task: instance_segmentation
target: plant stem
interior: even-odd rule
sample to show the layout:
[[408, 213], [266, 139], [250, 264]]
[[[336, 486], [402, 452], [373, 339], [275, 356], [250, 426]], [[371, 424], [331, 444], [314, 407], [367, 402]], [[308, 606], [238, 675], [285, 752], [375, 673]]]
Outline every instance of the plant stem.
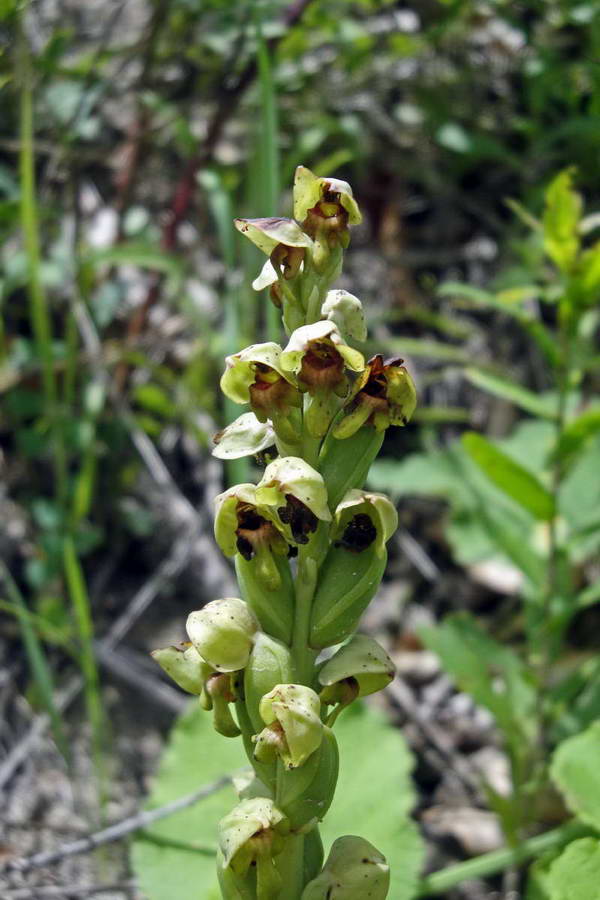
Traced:
[[314, 657], [314, 653], [308, 646], [312, 602], [316, 585], [317, 571], [316, 561], [306, 553], [313, 552], [305, 547], [299, 547], [298, 566], [296, 582], [296, 595], [295, 614], [291, 650], [296, 679], [298, 683], [310, 685]]
[[557, 828], [523, 841], [519, 847], [499, 849], [434, 873], [422, 880], [416, 897], [425, 897], [442, 894], [464, 881], [492, 876], [510, 867], [519, 865], [548, 851], [559, 849], [574, 839], [594, 833], [588, 827], [576, 821], [571, 821]]

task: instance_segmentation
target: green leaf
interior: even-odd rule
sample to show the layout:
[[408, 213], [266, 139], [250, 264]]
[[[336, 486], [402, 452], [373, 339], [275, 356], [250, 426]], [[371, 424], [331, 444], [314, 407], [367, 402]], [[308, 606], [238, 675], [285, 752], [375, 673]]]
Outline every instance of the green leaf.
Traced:
[[540, 418], [554, 419], [556, 415], [554, 398], [547, 398], [534, 393], [512, 381], [477, 368], [466, 368], [464, 374], [471, 383], [480, 388], [513, 403], [522, 409]]
[[553, 179], [546, 192], [545, 198], [546, 204], [543, 218], [544, 232], [544, 247], [548, 255], [562, 271], [566, 272], [570, 270], [576, 258], [579, 248], [578, 224], [582, 213], [582, 198], [573, 188], [573, 178], [574, 170], [570, 168], [563, 171]]
[[130, 265], [162, 272], [166, 275], [176, 278], [182, 277], [182, 266], [178, 259], [155, 246], [136, 242], [130, 242], [116, 245], [112, 247], [89, 251], [84, 258], [84, 263], [95, 266], [100, 264], [117, 265]]
[[[385, 854], [392, 869], [391, 897], [395, 900], [409, 900], [414, 894], [423, 857], [423, 844], [410, 815], [415, 796], [410, 781], [412, 759], [400, 732], [390, 726], [382, 714], [366, 706], [357, 703], [340, 717], [334, 729], [340, 746], [340, 779], [333, 805], [322, 827], [326, 853], [334, 839], [344, 834], [357, 833], [373, 843]], [[132, 848], [132, 863], [143, 894], [149, 900], [166, 900], [186, 896], [191, 884], [201, 900], [212, 900], [216, 883], [214, 854], [217, 823], [238, 800], [231, 786], [151, 826], [152, 841], [144, 833], [137, 835]], [[160, 765], [148, 803], [148, 809], [161, 806], [194, 791], [200, 786], [247, 765], [240, 741], [221, 737], [213, 731], [210, 717], [195, 704], [177, 721]]]
[[389, 896], [395, 900], [410, 900], [415, 894], [424, 853], [424, 844], [410, 815], [416, 797], [409, 777], [414, 763], [401, 733], [390, 725], [382, 714], [369, 706], [356, 703], [343, 713], [334, 729], [340, 745], [340, 774], [334, 802], [322, 825], [322, 833], [326, 855], [333, 840], [344, 834], [357, 834], [374, 844], [386, 857], [391, 869], [391, 880]]
[[466, 613], [448, 615], [438, 627], [421, 629], [419, 633], [427, 647], [439, 656], [445, 669], [455, 680], [458, 686], [491, 712], [515, 752], [520, 753], [534, 734], [536, 713], [536, 693], [529, 680], [525, 666], [511, 649], [498, 643], [479, 626], [473, 617]]
[[552, 461], [560, 461], [566, 466], [572, 464], [581, 450], [585, 447], [589, 439], [600, 430], [600, 407], [595, 407], [585, 411], [567, 426], [563, 431], [556, 447], [551, 456]]
[[462, 442], [469, 455], [493, 483], [539, 520], [548, 521], [554, 516], [555, 509], [553, 497], [534, 475], [484, 437], [474, 432], [463, 435]]
[[600, 900], [600, 843], [596, 838], [588, 837], [572, 841], [552, 864], [545, 880], [544, 887], [548, 894], [549, 900]]
[[550, 770], [552, 778], [563, 794], [568, 806], [582, 821], [596, 829], [600, 829], [600, 721], [596, 721], [585, 731], [561, 743], [554, 754]]

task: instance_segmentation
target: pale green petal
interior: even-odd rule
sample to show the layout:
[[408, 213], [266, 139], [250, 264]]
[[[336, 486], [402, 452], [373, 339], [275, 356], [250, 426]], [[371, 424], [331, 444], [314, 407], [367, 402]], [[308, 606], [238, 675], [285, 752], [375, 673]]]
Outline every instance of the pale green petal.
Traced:
[[222, 460], [236, 459], [256, 454], [275, 444], [275, 433], [270, 422], [260, 423], [253, 412], [243, 414], [234, 421], [215, 437], [216, 445], [212, 451], [212, 455]]
[[259, 274], [252, 283], [252, 288], [256, 291], [260, 291], [278, 281], [278, 275], [269, 258], [267, 259]]

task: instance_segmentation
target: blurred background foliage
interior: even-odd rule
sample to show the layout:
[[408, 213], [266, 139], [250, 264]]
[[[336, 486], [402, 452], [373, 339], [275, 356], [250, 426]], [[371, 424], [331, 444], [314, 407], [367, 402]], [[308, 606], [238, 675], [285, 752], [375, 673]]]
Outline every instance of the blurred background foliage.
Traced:
[[[231, 226], [232, 215], [289, 214], [291, 178], [298, 163], [351, 181], [366, 220], [354, 234], [342, 283], [364, 302], [372, 329], [366, 350], [404, 355], [419, 384], [420, 406], [413, 427], [389, 435], [372, 484], [403, 496], [422, 493], [447, 504], [442, 536], [428, 531], [428, 510], [403, 521], [421, 532], [432, 556], [467, 566], [498, 555], [521, 571], [526, 567], [481, 520], [481, 498], [464, 486], [466, 453], [456, 441], [466, 427], [503, 439], [526, 417], [505, 448], [531, 467], [541, 467], [549, 437], [543, 398], [556, 387], [547, 345], [556, 346], [557, 280], [537, 226], [546, 187], [556, 173], [574, 165], [576, 183], [585, 196], [589, 232], [600, 200], [600, 8], [584, 0], [416, 0], [412, 3], [333, 0], [225, 3], [220, 0], [85, 0], [0, 2], [0, 310], [0, 551], [5, 615], [24, 641], [36, 689], [31, 696], [51, 711], [60, 738], [52, 688], [70, 655], [84, 673], [89, 716], [101, 731], [93, 631], [104, 633], [123, 602], [153, 569], [180, 526], [187, 502], [205, 517], [222, 475], [208, 456], [213, 433], [233, 418], [216, 389], [225, 354], [274, 333], [268, 301], [248, 288], [260, 265], [259, 254], [241, 242]], [[574, 529], [584, 533], [572, 560], [579, 590], [593, 582], [595, 569], [581, 569], [597, 546], [588, 484], [598, 457], [596, 445], [569, 497]], [[598, 388], [597, 310], [587, 318], [576, 409]], [[512, 584], [480, 573], [484, 586], [511, 594]], [[225, 478], [246, 480], [247, 463], [233, 462]], [[508, 510], [523, 534], [533, 527], [527, 516]], [[483, 507], [497, 504], [488, 483]]]

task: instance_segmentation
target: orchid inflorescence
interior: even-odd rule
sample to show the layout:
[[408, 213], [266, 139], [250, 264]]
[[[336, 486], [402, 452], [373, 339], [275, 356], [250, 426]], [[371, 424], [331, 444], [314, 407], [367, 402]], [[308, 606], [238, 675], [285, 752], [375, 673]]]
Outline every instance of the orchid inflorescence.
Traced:
[[347, 182], [316, 176], [305, 167], [297, 168], [294, 187], [294, 218], [236, 219], [235, 226], [269, 257], [253, 285], [258, 291], [268, 286], [271, 299], [280, 310], [289, 342], [283, 348], [274, 342], [257, 343], [227, 358], [220, 386], [228, 399], [251, 407], [216, 437], [215, 457], [232, 459], [276, 449], [258, 484], [246, 483], [229, 488], [216, 498], [215, 537], [224, 554], [234, 559], [241, 597], [215, 600], [187, 617], [188, 642], [154, 651], [154, 658], [182, 689], [198, 696], [204, 709], [212, 711], [215, 730], [227, 737], [241, 737], [254, 774], [240, 792], [240, 803], [219, 824], [218, 878], [225, 900], [360, 900], [384, 900], [389, 889], [389, 869], [383, 856], [363, 838], [345, 835], [334, 842], [325, 865], [318, 826], [332, 802], [338, 775], [338, 749], [333, 728], [339, 713], [357, 698], [382, 689], [393, 679], [394, 667], [387, 653], [371, 637], [355, 634], [361, 616], [381, 582], [387, 559], [386, 543], [397, 528], [397, 511], [385, 495], [363, 490], [370, 465], [379, 451], [388, 425], [406, 425], [416, 406], [415, 386], [401, 360], [375, 356], [367, 362], [351, 342], [367, 339], [362, 303], [348, 291], [328, 289], [339, 274], [350, 227], [362, 221], [359, 209]]

